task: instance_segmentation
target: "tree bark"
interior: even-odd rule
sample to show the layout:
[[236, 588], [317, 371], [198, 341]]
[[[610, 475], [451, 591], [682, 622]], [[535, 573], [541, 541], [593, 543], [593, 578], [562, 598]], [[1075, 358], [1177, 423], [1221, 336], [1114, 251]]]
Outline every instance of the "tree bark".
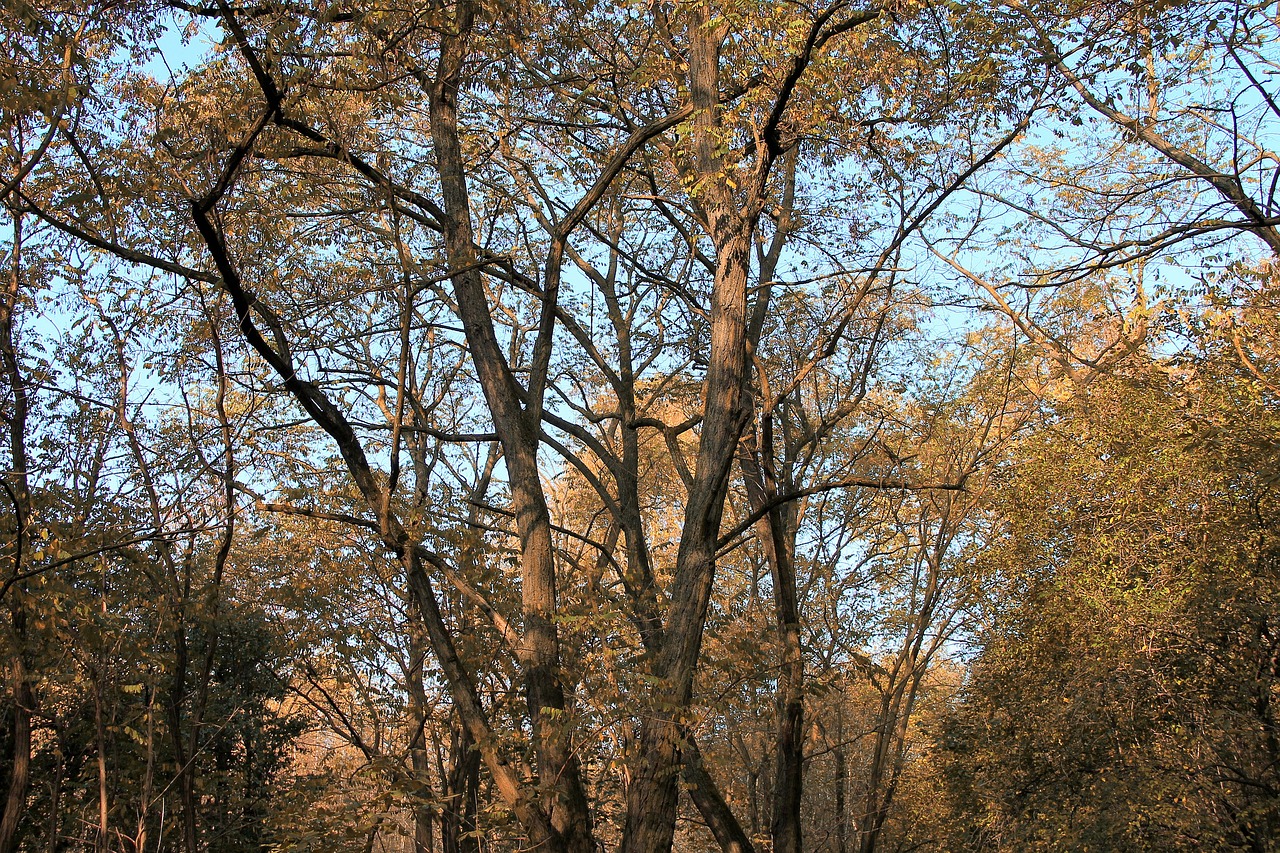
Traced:
[[720, 121], [718, 77], [722, 33], [711, 26], [711, 9], [703, 6], [690, 19], [689, 80], [695, 112], [694, 129], [698, 167], [705, 196], [698, 199], [717, 254], [711, 301], [711, 346], [704, 389], [704, 416], [695, 471], [687, 502], [676, 561], [669, 613], [662, 644], [654, 664], [655, 687], [640, 729], [641, 759], [628, 794], [622, 853], [662, 853], [671, 849], [678, 806], [677, 779], [681, 771], [681, 748], [684, 717], [692, 699], [693, 683], [715, 571], [716, 547], [734, 452], [749, 412], [742, 406], [747, 377], [746, 334], [746, 294], [754, 219], [741, 214], [726, 183], [717, 140]]
[[[3, 816], [0, 820], [0, 853], [13, 853], [16, 849], [17, 832], [21, 818], [25, 811], [27, 791], [29, 785], [32, 741], [31, 721], [34, 697], [26, 669], [18, 653], [13, 653], [9, 667], [9, 674], [14, 705], [11, 738], [11, 769]], [[15, 628], [23, 628], [23, 619], [14, 619]]]
[[198, 823], [194, 781], [194, 762], [189, 758], [186, 742], [183, 736], [184, 720], [183, 706], [187, 690], [188, 648], [182, 609], [175, 616], [179, 624], [174, 630], [176, 658], [166, 701], [166, 708], [171, 744], [174, 752], [179, 794], [182, 807], [183, 849], [188, 853], [198, 853]]
[[[521, 663], [538, 770], [552, 824], [567, 853], [595, 853], [590, 813], [578, 763], [565, 722], [565, 700], [560, 674], [559, 636], [554, 619], [557, 611], [556, 568], [552, 550], [551, 521], [537, 463], [539, 426], [521, 405], [524, 396], [498, 343], [475, 252], [465, 166], [458, 128], [458, 91], [467, 53], [467, 40], [474, 22], [474, 10], [468, 2], [459, 2], [452, 30], [442, 37], [438, 73], [430, 92], [431, 126], [445, 213], [442, 224], [454, 291], [473, 363], [504, 453], [521, 552], [523, 631]], [[542, 406], [528, 401], [535, 414]]]
[[[780, 506], [775, 506], [757, 521], [757, 536], [771, 570], [775, 605], [775, 618], [782, 651], [778, 679], [773, 811], [770, 830], [776, 853], [800, 853], [802, 846], [801, 806], [803, 783], [804, 710], [804, 671], [794, 561], [794, 530], [789, 529]], [[758, 446], [754, 434], [743, 440], [739, 458], [751, 512], [756, 513], [775, 500], [778, 494], [773, 455], [772, 415], [764, 414], [761, 419], [761, 440]]]
[[423, 674], [424, 659], [426, 652], [417, 636], [412, 634], [409, 639], [410, 662], [406, 680], [408, 688], [410, 705], [410, 723], [413, 728], [410, 738], [410, 768], [412, 776], [415, 853], [434, 853], [434, 810], [426, 738], [426, 730], [429, 723]]
[[480, 848], [476, 821], [479, 791], [479, 756], [465, 728], [455, 726], [450, 746], [450, 765], [446, 780], [445, 804], [441, 812], [442, 846], [443, 853], [478, 853]]
[[838, 699], [841, 704], [837, 708], [837, 717], [836, 744], [834, 750], [834, 789], [837, 853], [848, 853], [848, 829], [846, 795], [847, 761], [846, 745], [844, 740], [843, 711], [844, 696], [842, 692]]
[[685, 739], [684, 774], [688, 792], [724, 853], [754, 853], [754, 847], [711, 776], [706, 772], [701, 754], [696, 742], [690, 736]]

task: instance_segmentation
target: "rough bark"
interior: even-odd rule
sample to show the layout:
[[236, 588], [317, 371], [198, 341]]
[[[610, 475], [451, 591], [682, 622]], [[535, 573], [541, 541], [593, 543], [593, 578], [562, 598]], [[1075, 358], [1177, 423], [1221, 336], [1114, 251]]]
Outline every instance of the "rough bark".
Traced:
[[640, 733], [641, 759], [628, 794], [623, 853], [666, 851], [671, 848], [677, 811], [677, 779], [680, 774], [683, 719], [692, 698], [693, 684], [714, 576], [716, 547], [734, 452], [748, 413], [742, 405], [747, 376], [746, 337], [746, 298], [753, 220], [740, 213], [726, 184], [718, 148], [719, 102], [718, 76], [722, 35], [711, 27], [710, 9], [703, 8], [690, 20], [689, 79], [695, 112], [694, 127], [696, 152], [705, 194], [699, 201], [717, 254], [710, 313], [710, 348], [704, 392], [704, 416], [695, 471], [686, 506], [676, 560], [669, 612], [661, 647], [654, 663], [656, 685]]
[[521, 402], [526, 395], [513, 375], [497, 339], [487, 297], [476, 261], [465, 165], [459, 137], [458, 92], [467, 53], [467, 40], [475, 15], [468, 3], [459, 3], [452, 32], [442, 37], [439, 69], [430, 93], [431, 127], [442, 192], [444, 217], [441, 222], [454, 292], [472, 359], [508, 468], [512, 504], [521, 545], [521, 585], [523, 620], [522, 669], [541, 787], [546, 791], [551, 822], [569, 853], [594, 853], [591, 819], [578, 762], [564, 724], [565, 699], [560, 674], [559, 636], [555, 621], [557, 607], [556, 568], [552, 548], [551, 521], [537, 463], [539, 424], [534, 420], [542, 406], [533, 404], [527, 413]]

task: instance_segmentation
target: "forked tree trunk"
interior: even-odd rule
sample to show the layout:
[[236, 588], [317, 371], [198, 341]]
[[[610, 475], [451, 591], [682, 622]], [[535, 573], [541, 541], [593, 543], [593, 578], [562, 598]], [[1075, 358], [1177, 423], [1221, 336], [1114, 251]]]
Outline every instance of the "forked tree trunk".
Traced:
[[595, 853], [589, 808], [579, 766], [564, 724], [565, 699], [560, 677], [559, 639], [555, 619], [557, 606], [556, 569], [552, 550], [551, 521], [537, 463], [539, 424], [522, 408], [522, 393], [498, 341], [481, 275], [476, 263], [465, 165], [459, 135], [457, 98], [475, 12], [466, 1], [458, 3], [452, 32], [442, 37], [438, 74], [430, 91], [431, 125], [445, 213], [443, 225], [446, 252], [453, 270], [452, 283], [473, 363], [504, 453], [521, 550], [521, 584], [523, 627], [522, 670], [540, 782], [547, 801], [545, 809], [558, 836], [548, 841], [568, 853]]
[[628, 794], [622, 853], [663, 853], [671, 849], [678, 806], [677, 781], [681, 771], [684, 714], [689, 707], [714, 576], [718, 536], [736, 447], [749, 413], [743, 403], [747, 381], [746, 332], [746, 298], [754, 220], [741, 214], [726, 183], [718, 148], [719, 110], [719, 65], [722, 34], [712, 28], [711, 9], [703, 7], [689, 22], [689, 72], [699, 173], [704, 177], [705, 196], [698, 199], [717, 254], [711, 299], [710, 328], [711, 345], [704, 388], [704, 412], [696, 466], [688, 498], [676, 560], [669, 613], [661, 647], [654, 664], [655, 687], [641, 726], [641, 756]]

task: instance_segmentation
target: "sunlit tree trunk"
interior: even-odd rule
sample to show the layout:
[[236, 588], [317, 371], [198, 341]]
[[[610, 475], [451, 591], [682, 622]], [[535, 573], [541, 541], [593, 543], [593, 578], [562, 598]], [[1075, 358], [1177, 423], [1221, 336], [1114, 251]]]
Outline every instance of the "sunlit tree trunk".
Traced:
[[[521, 552], [523, 634], [520, 655], [535, 752], [555, 836], [541, 841], [571, 853], [595, 853], [591, 818], [578, 764], [564, 722], [565, 699], [561, 680], [558, 630], [555, 621], [557, 607], [556, 568], [552, 549], [551, 522], [537, 462], [539, 423], [522, 408], [522, 393], [496, 337], [487, 297], [475, 259], [470, 204], [458, 124], [458, 93], [468, 53], [468, 36], [474, 23], [474, 11], [467, 1], [457, 5], [452, 33], [442, 37], [439, 69], [430, 93], [431, 125], [444, 204], [443, 232], [459, 311], [477, 375], [504, 452]], [[540, 404], [530, 406], [536, 415]]]

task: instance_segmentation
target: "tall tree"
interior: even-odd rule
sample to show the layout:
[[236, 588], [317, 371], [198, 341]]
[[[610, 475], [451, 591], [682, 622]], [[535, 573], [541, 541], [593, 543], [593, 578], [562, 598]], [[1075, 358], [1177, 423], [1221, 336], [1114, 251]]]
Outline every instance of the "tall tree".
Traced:
[[[804, 614], [796, 566], [797, 498], [857, 484], [842, 478], [803, 481], [805, 459], [817, 457], [875, 380], [875, 360], [889, 339], [894, 288], [918, 229], [1025, 129], [1025, 68], [991, 66], [966, 35], [967, 18], [907, 6], [860, 8], [839, 0], [814, 7], [523, 3], [511, 7], [463, 2], [384, 8], [173, 4], [181, 23], [218, 46], [160, 84], [158, 67], [109, 50], [88, 58], [102, 74], [72, 130], [58, 134], [15, 197], [23, 215], [58, 231], [74, 267], [96, 281], [175, 282], [169, 315], [224, 293], [243, 348], [232, 355], [217, 315], [191, 347], [216, 363], [217, 452], [202, 461], [222, 492], [216, 565], [239, 547], [237, 493], [254, 492], [274, 512], [347, 524], [397, 567], [418, 628], [406, 632], [412, 647], [429, 646], [439, 673], [428, 677], [410, 653], [400, 676], [425, 726], [427, 690], [438, 677], [460, 725], [458, 761], [474, 745], [499, 801], [529, 845], [584, 853], [604, 838], [626, 850], [670, 850], [679, 817], [680, 774], [721, 848], [748, 850], [752, 843], [693, 737], [698, 673], [719, 572], [750, 529], [767, 565], [783, 671], [774, 736], [772, 846], [801, 850], [805, 732]], [[168, 670], [172, 749], [194, 759], [204, 714], [212, 651]], [[821, 292], [831, 327], [790, 344], [774, 317], [788, 292]], [[604, 686], [579, 647], [611, 645], [617, 624], [637, 672]], [[620, 729], [622, 784], [591, 774], [599, 729]], [[560, 463], [590, 486], [592, 511], [554, 503], [549, 480]], [[195, 767], [178, 755], [187, 848], [199, 846]], [[116, 21], [142, 57], [165, 17], [142, 10]], [[575, 621], [589, 597], [613, 592], [621, 620]], [[657, 450], [674, 489], [659, 496], [645, 482]], [[264, 404], [225, 414], [229, 382]], [[174, 645], [183, 647], [187, 596], [175, 596]], [[483, 658], [466, 647], [477, 631], [500, 652]], [[162, 528], [164, 503], [144, 488], [153, 527]], [[166, 576], [189, 577], [159, 543]], [[423, 776], [422, 738], [413, 734], [413, 772]], [[40, 6], [39, 20], [67, 21], [65, 9]], [[747, 496], [743, 510], [729, 504], [740, 475]], [[595, 559], [571, 558], [569, 542], [587, 546]], [[494, 682], [524, 696], [517, 710]], [[299, 413], [327, 438], [290, 423]]]

